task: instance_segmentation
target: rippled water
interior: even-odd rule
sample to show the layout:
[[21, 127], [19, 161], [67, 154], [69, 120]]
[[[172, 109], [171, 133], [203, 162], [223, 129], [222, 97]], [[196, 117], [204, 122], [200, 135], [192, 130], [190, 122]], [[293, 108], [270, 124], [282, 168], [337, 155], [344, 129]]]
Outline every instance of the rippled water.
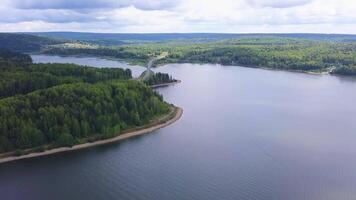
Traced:
[[[356, 199], [356, 119], [356, 79], [324, 75], [314, 75], [238, 67], [225, 67], [218, 65], [172, 64], [155, 70], [168, 72], [183, 82], [160, 90], [166, 100], [184, 108], [184, 114], [179, 121], [170, 126], [140, 137], [127, 140], [120, 143], [83, 150], [77, 152], [21, 161], [0, 165], [0, 199], [31, 199], [35, 200], [48, 199], [156, 199], [202, 199], [206, 200], [225, 199], [310, 200]], [[86, 58], [68, 58], [35, 56], [34, 61], [47, 61], [51, 59], [79, 63], [84, 59], [86, 63], [96, 65], [107, 62], [100, 59]]]

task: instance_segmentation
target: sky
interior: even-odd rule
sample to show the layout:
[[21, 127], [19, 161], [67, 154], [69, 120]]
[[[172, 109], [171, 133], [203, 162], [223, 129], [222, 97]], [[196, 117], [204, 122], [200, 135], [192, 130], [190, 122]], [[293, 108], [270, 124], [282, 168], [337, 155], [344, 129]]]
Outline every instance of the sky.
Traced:
[[24, 32], [57, 31], [98, 32], [133, 33], [158, 33], [203, 32], [226, 33], [333, 33], [356, 34], [356, 0], [0, 0], [0, 32]]

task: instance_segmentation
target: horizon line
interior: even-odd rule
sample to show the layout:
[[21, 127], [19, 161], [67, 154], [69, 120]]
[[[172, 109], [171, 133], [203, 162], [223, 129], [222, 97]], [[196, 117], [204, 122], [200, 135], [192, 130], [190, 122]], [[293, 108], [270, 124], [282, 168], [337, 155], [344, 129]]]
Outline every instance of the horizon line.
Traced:
[[245, 32], [194, 32], [101, 32], [81, 31], [15, 31], [3, 32], [1, 31], [0, 33], [79, 33], [100, 34], [143, 34], [141, 35], [148, 34], [216, 34], [237, 35], [255, 35], [282, 34], [290, 35], [295, 34], [299, 34], [318, 35], [355, 35], [356, 37], [356, 33], [332, 33], [312, 32]]

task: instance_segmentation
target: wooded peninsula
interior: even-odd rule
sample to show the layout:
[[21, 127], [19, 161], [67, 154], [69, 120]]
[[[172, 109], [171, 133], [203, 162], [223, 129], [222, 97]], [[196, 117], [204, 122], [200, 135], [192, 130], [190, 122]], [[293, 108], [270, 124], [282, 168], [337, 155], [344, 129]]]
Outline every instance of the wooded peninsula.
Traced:
[[[128, 130], [146, 125], [156, 119], [168, 114], [173, 107], [164, 101], [162, 96], [149, 87], [179, 82], [168, 74], [151, 72], [149, 68], [169, 63], [210, 63], [316, 73], [325, 73], [343, 75], [356, 75], [356, 35], [290, 34], [120, 34], [109, 35], [90, 33], [54, 33], [30, 33], [26, 34], [0, 33], [0, 153], [11, 152], [19, 156], [29, 149], [39, 151], [58, 147], [69, 146], [115, 137]], [[68, 56], [94, 56], [122, 60], [129, 63], [143, 65], [149, 64], [144, 80], [133, 80], [131, 70], [116, 68], [96, 68], [71, 64], [33, 64], [30, 56], [24, 53], [33, 53]]]
[[5, 51], [0, 51], [0, 153], [13, 152], [9, 155], [20, 155], [26, 152], [39, 152], [58, 147], [71, 146], [115, 137], [128, 130], [132, 130], [138, 127], [143, 127], [155, 120], [171, 113], [173, 106], [163, 101], [163, 97], [143, 83], [132, 79], [130, 69], [112, 68], [95, 68], [70, 64], [33, 64], [30, 56], [24, 54]]

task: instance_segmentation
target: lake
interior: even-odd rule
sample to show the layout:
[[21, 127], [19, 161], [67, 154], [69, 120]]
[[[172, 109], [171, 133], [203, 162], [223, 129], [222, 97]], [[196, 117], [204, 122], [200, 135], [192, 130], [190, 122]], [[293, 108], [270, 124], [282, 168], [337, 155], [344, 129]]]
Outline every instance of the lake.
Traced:
[[[170, 64], [153, 70], [169, 73], [182, 83], [156, 90], [163, 95], [165, 100], [183, 108], [184, 113], [181, 119], [172, 125], [149, 134], [117, 143], [74, 152], [13, 162], [0, 165], [0, 191], [1, 199], [8, 200], [16, 199], [45, 200], [99, 199], [178, 200], [214, 200], [218, 199], [231, 200], [257, 199], [268, 200], [333, 200], [356, 199], [356, 78], [325, 75], [315, 75], [232, 66], [187, 64]], [[123, 63], [95, 58], [79, 58], [36, 55], [32, 57], [35, 62], [68, 62], [94, 66], [129, 67]], [[137, 75], [145, 69], [137, 66], [129, 66]]]

